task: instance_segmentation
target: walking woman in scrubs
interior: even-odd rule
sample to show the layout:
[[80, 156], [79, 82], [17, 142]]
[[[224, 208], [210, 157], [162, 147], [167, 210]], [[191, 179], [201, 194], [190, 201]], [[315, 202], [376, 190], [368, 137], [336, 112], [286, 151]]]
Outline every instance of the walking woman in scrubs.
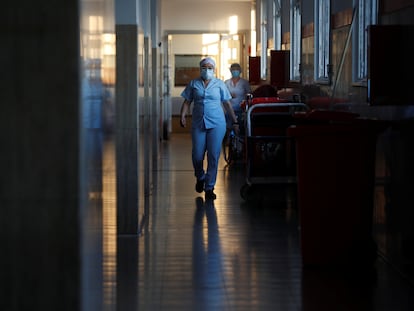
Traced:
[[[200, 78], [192, 79], [181, 94], [184, 99], [181, 109], [180, 125], [186, 128], [186, 116], [190, 110], [191, 103], [194, 102], [194, 106], [192, 112], [192, 159], [196, 181], [195, 190], [200, 193], [204, 191], [206, 199], [216, 199], [216, 195], [213, 190], [216, 182], [219, 158], [222, 146], [222, 142], [226, 131], [226, 125], [225, 114], [223, 106], [231, 117], [235, 131], [238, 132], [238, 125], [237, 118], [232, 108], [230, 101], [232, 97], [223, 81], [214, 77], [216, 64], [212, 58], [208, 57], [200, 60]], [[207, 153], [207, 169], [204, 171], [204, 158]]]

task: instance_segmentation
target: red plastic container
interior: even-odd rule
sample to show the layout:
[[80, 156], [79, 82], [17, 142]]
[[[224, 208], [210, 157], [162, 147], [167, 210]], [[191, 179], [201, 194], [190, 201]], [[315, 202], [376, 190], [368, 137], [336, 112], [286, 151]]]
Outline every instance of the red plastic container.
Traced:
[[327, 265], [372, 263], [376, 256], [376, 247], [372, 237], [373, 200], [375, 177], [375, 160], [377, 136], [384, 127], [376, 121], [359, 119], [348, 113], [317, 112], [314, 116], [301, 114], [300, 118], [306, 122], [288, 129], [288, 135], [294, 138], [296, 142], [298, 199], [300, 219], [301, 248], [303, 265]]

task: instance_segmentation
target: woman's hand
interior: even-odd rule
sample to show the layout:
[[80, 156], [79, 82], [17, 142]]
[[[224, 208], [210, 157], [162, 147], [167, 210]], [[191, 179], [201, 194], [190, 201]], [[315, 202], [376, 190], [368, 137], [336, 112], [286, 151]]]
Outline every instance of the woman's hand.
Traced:
[[180, 126], [184, 128], [186, 127], [186, 117], [187, 113], [189, 110], [190, 102], [189, 102], [186, 100], [184, 100], [181, 108], [180, 115]]
[[238, 135], [240, 130], [239, 127], [239, 123], [233, 123], [233, 129], [236, 135]]
[[185, 115], [183, 116], [181, 116], [180, 121], [180, 126], [184, 128], [186, 127], [186, 119]]

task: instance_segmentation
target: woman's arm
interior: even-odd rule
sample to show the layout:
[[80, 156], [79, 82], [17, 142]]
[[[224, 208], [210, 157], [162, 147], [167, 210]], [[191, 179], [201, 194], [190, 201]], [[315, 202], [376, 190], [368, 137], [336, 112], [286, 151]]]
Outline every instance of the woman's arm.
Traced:
[[230, 116], [232, 121], [233, 121], [233, 126], [237, 132], [239, 128], [238, 120], [236, 114], [235, 114], [230, 101], [225, 101], [227, 102], [223, 102], [223, 104], [226, 110]]
[[230, 101], [227, 101], [223, 102], [223, 104], [226, 110], [230, 116], [232, 121], [234, 122], [232, 123], [236, 123], [238, 122], [236, 114], [235, 114], [231, 104]]
[[180, 120], [180, 126], [182, 127], [186, 127], [186, 117], [189, 110], [190, 104], [192, 103], [188, 102], [190, 101], [184, 100], [182, 106], [181, 105]]

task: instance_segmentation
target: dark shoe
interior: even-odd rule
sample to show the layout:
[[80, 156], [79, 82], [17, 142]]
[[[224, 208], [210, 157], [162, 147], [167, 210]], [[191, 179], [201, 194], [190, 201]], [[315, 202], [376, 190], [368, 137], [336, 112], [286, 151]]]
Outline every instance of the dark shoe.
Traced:
[[214, 190], [206, 190], [205, 193], [205, 199], [215, 200], [216, 198], [216, 194], [212, 191]]
[[195, 187], [196, 192], [200, 193], [203, 192], [204, 188], [204, 180], [197, 180]]

